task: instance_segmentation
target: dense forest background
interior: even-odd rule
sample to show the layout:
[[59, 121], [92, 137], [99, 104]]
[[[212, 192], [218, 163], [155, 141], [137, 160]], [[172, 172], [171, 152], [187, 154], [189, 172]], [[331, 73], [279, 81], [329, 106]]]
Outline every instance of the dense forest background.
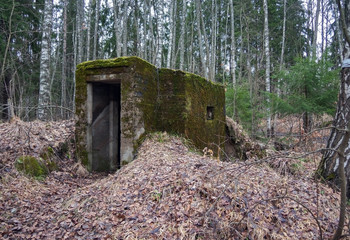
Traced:
[[[89, 60], [111, 58], [129, 55], [139, 56], [157, 66], [178, 69], [195, 73], [214, 81], [224, 84], [227, 88], [226, 113], [244, 126], [253, 136], [257, 134], [273, 135], [275, 117], [292, 114], [300, 116], [304, 121], [304, 131], [311, 131], [313, 117], [322, 116], [325, 112], [334, 116], [339, 88], [339, 72], [344, 45], [337, 6], [334, 1], [314, 0], [254, 0], [250, 1], [204, 0], [189, 1], [185, 0], [130, 0], [126, 1], [112, 0], [65, 0], [61, 1], [45, 0], [28, 1], [18, 0], [3, 0], [0, 9], [0, 112], [3, 120], [16, 116], [24, 120], [31, 120], [37, 118], [44, 120], [54, 120], [72, 118], [74, 110], [74, 72], [78, 63]], [[258, 126], [263, 121], [265, 127], [262, 131]]]
[[[1, 0], [0, 15], [0, 157], [0, 210], [0, 235], [17, 238], [46, 236], [50, 238], [95, 235], [110, 236], [110, 226], [114, 226], [114, 235], [127, 234], [136, 219], [134, 213], [129, 212], [134, 201], [131, 197], [122, 205], [114, 205], [118, 211], [111, 211], [111, 200], [118, 196], [142, 196], [137, 212], [151, 219], [144, 231], [150, 236], [160, 233], [185, 236], [184, 229], [195, 239], [210, 234], [206, 239], [220, 239], [216, 236], [248, 236], [252, 239], [270, 238], [285, 239], [288, 233], [291, 239], [310, 239], [315, 237], [341, 239], [343, 230], [349, 232], [350, 167], [350, 54], [350, 0], [124, 0]], [[112, 175], [94, 185], [93, 190], [82, 194], [80, 186], [87, 186], [101, 176], [90, 174], [76, 161], [74, 154], [75, 71], [78, 64], [85, 61], [112, 58], [131, 55], [141, 57], [159, 68], [169, 68], [192, 72], [226, 87], [226, 114], [234, 120], [225, 120], [236, 127], [233, 133], [245, 141], [234, 141], [234, 145], [253, 146], [249, 151], [242, 149], [248, 160], [229, 163], [209, 160], [199, 156], [187, 156], [188, 148], [173, 137], [158, 132], [145, 144], [139, 161], [122, 169], [123, 173]], [[41, 159], [55, 151], [62, 171], [53, 171], [47, 180], [41, 179], [30, 187], [26, 177], [13, 170], [15, 165], [24, 163], [20, 155], [34, 155]], [[163, 212], [169, 212], [168, 202], [178, 207], [180, 198], [184, 211], [172, 207], [177, 224], [165, 228], [178, 232], [165, 231], [152, 223], [154, 216], [148, 215], [150, 209], [164, 202]], [[103, 227], [95, 220], [96, 212], [110, 217]], [[173, 161], [174, 171], [159, 173], [165, 162]], [[191, 214], [192, 205], [186, 205], [194, 197], [203, 200]], [[193, 175], [203, 183], [194, 187], [185, 184], [192, 182]], [[265, 153], [261, 157], [253, 156], [254, 146]], [[90, 200], [85, 201], [82, 195], [90, 199], [98, 199], [90, 213]], [[121, 187], [112, 192], [108, 190], [114, 180]], [[157, 177], [164, 174], [177, 181], [169, 182]], [[340, 194], [324, 185], [327, 179]], [[167, 218], [163, 218], [163, 225], [174, 224]], [[177, 179], [180, 175], [183, 183], [180, 190]], [[67, 206], [71, 206], [69, 215], [65, 218]], [[178, 227], [178, 222], [184, 222], [186, 228]], [[129, 223], [123, 229], [118, 222]], [[135, 175], [128, 175], [129, 170], [137, 171]], [[80, 213], [86, 213], [83, 224]], [[250, 218], [255, 210], [258, 218]], [[186, 226], [189, 215], [194, 218]], [[193, 224], [199, 219], [204, 219], [200, 224]], [[164, 186], [163, 192], [154, 187]], [[150, 183], [144, 193], [145, 182]], [[164, 141], [171, 147], [164, 148]], [[187, 212], [183, 218], [177, 215]], [[71, 224], [71, 218], [79, 225]], [[240, 225], [246, 217], [247, 223]]]

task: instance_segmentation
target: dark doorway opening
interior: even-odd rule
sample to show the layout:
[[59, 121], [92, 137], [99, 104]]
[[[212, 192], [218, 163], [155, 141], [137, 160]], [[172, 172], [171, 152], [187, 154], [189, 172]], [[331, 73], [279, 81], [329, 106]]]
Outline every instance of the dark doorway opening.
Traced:
[[91, 122], [88, 133], [90, 140], [90, 147], [89, 160], [91, 164], [92, 171], [114, 171], [120, 168], [120, 93], [120, 84], [92, 83], [92, 88], [90, 92], [92, 95], [90, 105], [91, 113]]

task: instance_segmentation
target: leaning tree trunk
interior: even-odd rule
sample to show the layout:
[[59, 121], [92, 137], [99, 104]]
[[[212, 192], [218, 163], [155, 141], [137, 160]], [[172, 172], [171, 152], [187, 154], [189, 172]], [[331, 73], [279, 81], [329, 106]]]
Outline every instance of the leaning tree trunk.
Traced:
[[[336, 0], [339, 9], [342, 26], [346, 44], [344, 48], [344, 60], [341, 72], [341, 82], [336, 115], [333, 124], [334, 128], [333, 128], [329, 139], [327, 145], [328, 150], [324, 152], [323, 157], [320, 163], [318, 171], [321, 177], [334, 183], [339, 186], [340, 182], [339, 173], [339, 158], [336, 149], [337, 151], [345, 135], [345, 131], [344, 130], [350, 120], [350, 35], [350, 19], [348, 16], [350, 12], [350, 1], [347, 1], [344, 9], [341, 5], [341, 1]], [[344, 165], [346, 179], [348, 183], [350, 179], [350, 166], [349, 162], [350, 156], [350, 142], [348, 142], [344, 154], [346, 157]], [[350, 198], [350, 190], [348, 184], [347, 189], [347, 197]]]
[[[332, 149], [337, 150], [343, 139], [345, 135], [345, 131], [343, 131], [347, 125], [347, 124], [350, 119], [350, 95], [349, 97], [350, 89], [350, 68], [348, 67], [342, 69], [341, 74], [341, 85], [336, 114], [333, 124], [334, 128], [333, 128], [329, 139], [327, 145], [327, 149]], [[339, 176], [338, 172], [339, 162], [339, 158], [337, 152], [332, 150], [328, 150], [324, 152], [322, 160], [319, 166], [319, 173], [324, 179], [329, 180], [333, 182], [337, 185], [339, 185]], [[345, 171], [348, 181], [350, 177], [350, 166], [349, 162], [350, 156], [350, 142], [349, 142], [344, 154], [346, 158], [344, 165]], [[350, 198], [349, 186], [348, 185], [347, 193], [347, 197]]]

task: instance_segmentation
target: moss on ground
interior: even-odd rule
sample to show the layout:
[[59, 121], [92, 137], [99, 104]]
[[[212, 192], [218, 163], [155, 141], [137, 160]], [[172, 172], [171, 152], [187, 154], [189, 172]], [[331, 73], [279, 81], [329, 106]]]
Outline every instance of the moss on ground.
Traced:
[[15, 165], [16, 169], [32, 177], [44, 177], [48, 174], [48, 170], [42, 160], [39, 159], [32, 156], [21, 156], [16, 160]]

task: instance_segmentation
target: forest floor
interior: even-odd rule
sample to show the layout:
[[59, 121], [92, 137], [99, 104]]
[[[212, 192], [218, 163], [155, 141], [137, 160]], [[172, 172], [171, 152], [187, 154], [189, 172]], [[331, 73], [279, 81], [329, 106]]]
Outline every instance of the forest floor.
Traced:
[[[330, 239], [336, 228], [339, 214], [339, 193], [313, 178], [320, 159], [320, 154], [292, 158], [323, 147], [328, 131], [318, 132], [308, 137], [303, 136], [282, 140], [288, 145], [293, 145], [292, 150], [275, 151], [272, 146], [267, 150], [268, 156], [264, 159], [249, 159], [245, 161], [219, 162], [215, 159], [196, 152], [182, 139], [162, 133], [155, 133], [143, 143], [139, 150], [137, 159], [112, 175], [97, 174], [79, 175], [74, 160], [74, 149], [63, 156], [58, 151], [60, 144], [72, 138], [74, 131], [73, 121], [53, 122], [24, 122], [17, 120], [11, 123], [0, 123], [0, 238], [5, 239], [319, 239], [321, 233], [324, 239]], [[49, 146], [56, 150], [59, 170], [50, 173], [45, 179], [37, 180], [26, 176], [15, 169], [14, 163], [20, 155], [36, 155]], [[297, 134], [298, 130], [298, 120], [290, 118], [279, 121], [277, 130]]]

